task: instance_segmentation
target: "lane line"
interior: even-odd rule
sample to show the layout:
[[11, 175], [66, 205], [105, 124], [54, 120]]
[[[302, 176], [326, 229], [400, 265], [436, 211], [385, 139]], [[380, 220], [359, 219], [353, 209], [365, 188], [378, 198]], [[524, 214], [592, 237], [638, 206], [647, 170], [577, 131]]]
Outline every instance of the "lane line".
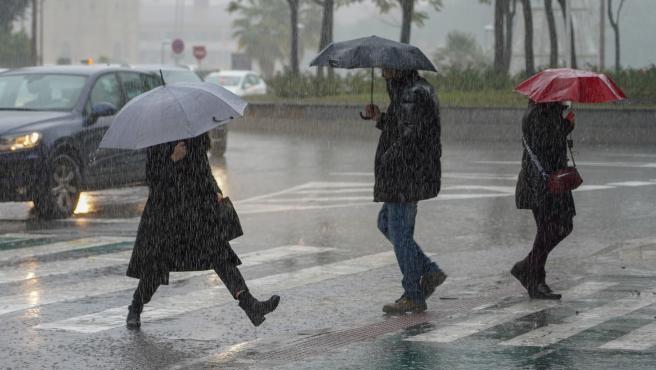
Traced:
[[[392, 251], [364, 256], [342, 261], [269, 276], [249, 281], [249, 285], [252, 290], [263, 296], [270, 292], [277, 292], [344, 276], [356, 274], [396, 264], [396, 257]], [[161, 297], [157, 297], [147, 305], [142, 316], [142, 321], [155, 321], [181, 315], [188, 312], [216, 306], [234, 301], [223, 287], [214, 287], [184, 294]], [[124, 326], [127, 306], [121, 306], [90, 314], [38, 325], [36, 329], [61, 330], [83, 333], [95, 333]]]
[[29, 247], [0, 251], [0, 262], [5, 262], [16, 259], [40, 256], [95, 247], [111, 244], [134, 241], [134, 238], [116, 237], [110, 237], [100, 236], [102, 237], [97, 237], [77, 239]]
[[559, 342], [586, 330], [603, 323], [615, 317], [622, 316], [652, 304], [656, 303], [656, 296], [650, 292], [644, 292], [640, 296], [634, 297], [629, 297], [613, 301], [609, 303], [564, 319], [562, 323], [553, 324], [536, 329], [507, 341], [499, 343], [505, 346], [518, 346], [545, 347]]
[[[44, 305], [66, 301], [71, 301], [136, 288], [137, 280], [123, 275], [115, 276], [100, 277], [65, 285], [61, 284], [45, 289], [33, 289], [25, 293], [9, 296], [0, 296], [0, 315]], [[247, 267], [283, 260], [335, 251], [334, 248], [303, 246], [282, 246], [265, 250], [246, 253], [241, 256], [242, 266]], [[212, 276], [216, 274], [212, 271], [197, 271], [191, 272], [171, 273], [170, 283], [189, 279], [197, 276]]]
[[616, 350], [639, 351], [645, 351], [655, 346], [656, 346], [656, 323], [652, 323], [641, 327], [627, 334], [605, 344], [599, 347], [601, 349]]
[[[476, 313], [466, 320], [458, 322], [439, 328], [430, 332], [407, 338], [406, 341], [449, 343], [483, 331], [504, 323], [521, 318], [521, 317], [561, 305], [561, 302], [556, 301], [538, 300], [529, 300], [491, 312]], [[575, 300], [601, 291], [617, 284], [608, 282], [585, 282], [563, 292], [563, 302]]]

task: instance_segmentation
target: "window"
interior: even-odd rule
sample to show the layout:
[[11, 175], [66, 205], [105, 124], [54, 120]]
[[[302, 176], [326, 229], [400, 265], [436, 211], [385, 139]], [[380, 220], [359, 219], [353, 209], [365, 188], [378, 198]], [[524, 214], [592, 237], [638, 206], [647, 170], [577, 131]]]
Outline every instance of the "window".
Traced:
[[132, 72], [120, 72], [119, 75], [122, 84], [123, 90], [126, 95], [126, 101], [130, 101], [135, 97], [151, 89], [147, 87], [145, 79], [141, 74]]
[[121, 96], [120, 86], [115, 74], [111, 74], [103, 75], [97, 80], [91, 92], [90, 102], [92, 106], [99, 103], [108, 103], [113, 105], [119, 110], [122, 106], [123, 100]]
[[86, 77], [82, 76], [57, 74], [21, 74], [19, 75], [8, 75], [0, 77], [0, 108], [9, 109], [54, 110], [69, 110], [73, 108], [78, 100], [86, 81]]

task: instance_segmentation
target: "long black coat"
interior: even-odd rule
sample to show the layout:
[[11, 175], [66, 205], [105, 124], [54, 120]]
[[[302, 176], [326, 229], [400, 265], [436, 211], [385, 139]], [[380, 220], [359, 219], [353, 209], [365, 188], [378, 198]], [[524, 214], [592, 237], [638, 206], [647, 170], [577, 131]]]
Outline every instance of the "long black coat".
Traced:
[[219, 261], [238, 266], [241, 262], [228, 243], [221, 239], [218, 231], [221, 226], [218, 222], [214, 212], [217, 201], [217, 193], [221, 192], [212, 174], [207, 156], [210, 140], [206, 134], [185, 141], [187, 148], [187, 155], [175, 163], [170, 157], [177, 142], [167, 143], [149, 148], [146, 172], [149, 189], [149, 196], [141, 219], [135, 244], [127, 272], [127, 276], [168, 284], [169, 271], [194, 271], [213, 269], [213, 261]]
[[414, 71], [405, 73], [402, 78], [388, 81], [388, 91], [391, 101], [386, 113], [383, 113], [377, 125], [381, 132], [375, 158], [375, 173], [374, 202], [414, 202], [438, 196], [441, 185], [441, 129], [438, 102], [433, 87]]
[[[537, 104], [530, 102], [522, 120], [522, 133], [528, 145], [537, 157], [547, 174], [568, 167], [567, 142], [567, 136], [573, 129], [571, 122], [562, 118], [563, 106], [558, 103], [549, 103]], [[519, 174], [516, 189], [516, 205], [518, 209], [531, 209], [555, 217], [564, 217], [576, 215], [575, 206], [572, 193], [552, 194], [547, 191], [546, 182], [532, 161], [526, 149], [524, 149], [521, 170]]]

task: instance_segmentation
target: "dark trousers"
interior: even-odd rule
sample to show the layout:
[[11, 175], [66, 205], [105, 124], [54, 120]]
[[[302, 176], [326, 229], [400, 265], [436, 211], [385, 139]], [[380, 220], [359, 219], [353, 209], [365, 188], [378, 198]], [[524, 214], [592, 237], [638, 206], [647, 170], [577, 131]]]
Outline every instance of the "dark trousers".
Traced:
[[[214, 270], [233, 297], [236, 299], [236, 294], [242, 291], [248, 291], [246, 283], [242, 275], [237, 266], [229, 265], [221, 261], [216, 261], [213, 265], [215, 266]], [[131, 308], [134, 311], [140, 312], [143, 310], [143, 306], [149, 302], [159, 286], [159, 283], [150, 281], [147, 279], [140, 279], [138, 286], [134, 293]]]
[[563, 240], [573, 231], [573, 219], [571, 215], [561, 216], [556, 216], [538, 211], [533, 209], [533, 213], [537, 227], [537, 231], [532, 250], [524, 260], [524, 264], [527, 270], [530, 284], [535, 284], [544, 281], [546, 275], [545, 266], [549, 253]]

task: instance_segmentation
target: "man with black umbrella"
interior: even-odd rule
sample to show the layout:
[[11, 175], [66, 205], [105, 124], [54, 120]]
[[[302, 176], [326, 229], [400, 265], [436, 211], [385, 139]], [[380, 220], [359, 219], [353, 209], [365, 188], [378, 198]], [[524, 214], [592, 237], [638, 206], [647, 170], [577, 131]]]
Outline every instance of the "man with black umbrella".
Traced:
[[366, 118], [374, 120], [381, 133], [375, 159], [375, 175], [374, 198], [375, 202], [384, 202], [378, 218], [378, 228], [392, 244], [403, 276], [402, 283], [404, 290], [402, 297], [395, 302], [384, 306], [383, 311], [390, 314], [412, 312], [417, 313], [427, 310], [426, 300], [445, 280], [447, 276], [440, 268], [425, 255], [413, 237], [418, 201], [437, 197], [441, 184], [441, 153], [439, 108], [434, 88], [414, 70], [399, 70], [384, 68], [383, 73], [391, 102], [386, 112], [382, 113], [378, 106], [370, 104], [365, 107]]

